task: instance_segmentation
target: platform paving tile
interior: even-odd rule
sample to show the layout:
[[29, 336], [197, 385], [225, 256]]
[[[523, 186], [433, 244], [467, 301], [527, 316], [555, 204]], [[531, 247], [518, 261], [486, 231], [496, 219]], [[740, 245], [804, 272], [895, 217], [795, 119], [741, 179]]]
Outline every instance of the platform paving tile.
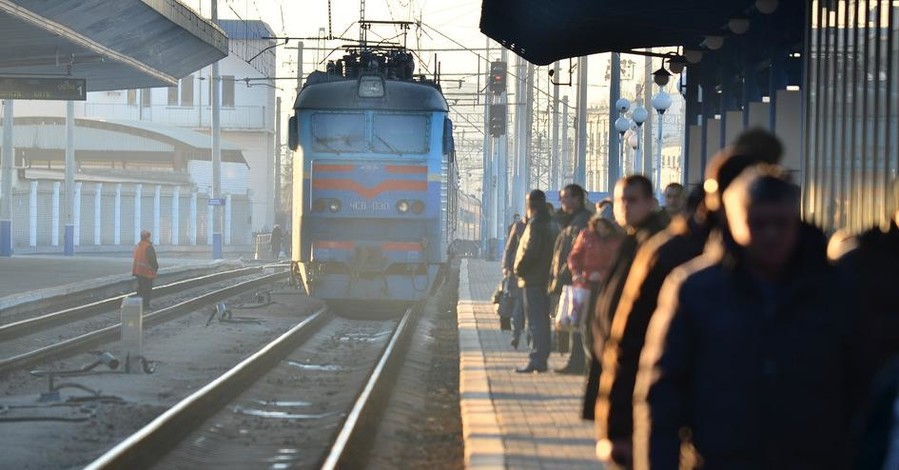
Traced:
[[[517, 351], [510, 346], [511, 334], [500, 330], [499, 320], [490, 301], [494, 290], [501, 279], [500, 263], [469, 259], [461, 262], [458, 312], [460, 349], [460, 389], [466, 468], [551, 469], [603, 469], [594, 456], [594, 433], [592, 423], [581, 420], [580, 413], [585, 377], [556, 374], [552, 372], [537, 374], [517, 374], [514, 369], [527, 363], [527, 352], [523, 347]], [[566, 357], [554, 352], [550, 359], [549, 369], [565, 366]]]

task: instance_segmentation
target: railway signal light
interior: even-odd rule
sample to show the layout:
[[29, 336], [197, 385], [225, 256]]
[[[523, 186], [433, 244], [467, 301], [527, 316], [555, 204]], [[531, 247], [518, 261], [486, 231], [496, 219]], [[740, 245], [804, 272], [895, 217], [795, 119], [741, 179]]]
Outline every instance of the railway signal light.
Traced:
[[506, 104], [492, 104], [489, 109], [489, 124], [488, 126], [490, 135], [496, 137], [505, 135], [506, 131]]
[[507, 66], [506, 62], [499, 61], [491, 62], [491, 66], [489, 80], [489, 86], [491, 91], [495, 94], [500, 94], [506, 91], [507, 75]]

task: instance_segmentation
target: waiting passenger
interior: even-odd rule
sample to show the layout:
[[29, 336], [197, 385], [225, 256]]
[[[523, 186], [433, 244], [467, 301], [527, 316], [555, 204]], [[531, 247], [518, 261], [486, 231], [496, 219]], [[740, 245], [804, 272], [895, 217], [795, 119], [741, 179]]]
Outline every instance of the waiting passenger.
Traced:
[[[587, 225], [592, 213], [585, 207], [586, 192], [582, 187], [576, 184], [569, 184], [560, 191], [560, 210], [555, 218], [561, 229], [555, 241], [553, 249], [550, 284], [548, 294], [557, 301], [565, 286], [571, 286], [573, 282], [572, 272], [568, 269], [568, 258], [574, 243], [579, 234]], [[569, 336], [569, 356], [567, 364], [556, 372], [564, 374], [583, 374], [585, 367], [585, 353], [583, 345], [582, 332], [578, 329], [574, 329]]]
[[675, 182], [666, 186], [663, 193], [665, 200], [664, 210], [671, 219], [683, 214], [686, 209], [687, 195], [684, 186]]
[[545, 192], [533, 189], [527, 196], [527, 204], [529, 221], [520, 240], [514, 264], [514, 271], [524, 292], [524, 309], [532, 342], [527, 365], [515, 370], [520, 373], [545, 372], [550, 351], [551, 335], [549, 317], [549, 298], [547, 293], [553, 245], [558, 232], [547, 209]]
[[[634, 384], [648, 324], [656, 309], [658, 296], [664, 280], [675, 268], [702, 254], [713, 229], [722, 229], [724, 220], [722, 211], [709, 211], [705, 201], [706, 195], [702, 187], [697, 187], [690, 197], [685, 217], [675, 217], [667, 229], [652, 238], [639, 249], [625, 284], [622, 296], [612, 321], [610, 336], [604, 347], [596, 415], [598, 447], [598, 457], [605, 461], [611, 460], [620, 465], [627, 466], [631, 464], [633, 421], [633, 399]], [[714, 157], [707, 168], [706, 186], [715, 189], [714, 200], [719, 200], [721, 194], [741, 172], [749, 166], [765, 162], [755, 157], [736, 156], [726, 149]]]
[[[658, 309], [650, 321], [634, 393], [634, 469], [678, 469], [689, 456], [706, 468], [796, 468], [833, 469], [846, 467], [848, 418], [855, 395], [847, 318], [849, 310], [838, 273], [826, 262], [826, 244], [820, 232], [805, 230], [800, 222], [799, 193], [778, 168], [766, 166], [755, 166], [743, 172], [723, 194], [729, 236], [722, 240], [723, 247], [676, 269], [663, 284]], [[693, 449], [682, 456], [682, 449]]]
[[656, 204], [651, 181], [643, 175], [632, 175], [619, 180], [614, 189], [614, 213], [618, 225], [624, 228], [627, 234], [618, 251], [608, 280], [600, 291], [595, 310], [588, 313], [586, 332], [592, 358], [585, 393], [582, 413], [584, 419], [593, 420], [598, 390], [601, 367], [600, 360], [604, 343], [608, 336], [609, 329], [634, 258], [640, 245], [665, 228], [665, 222], [660, 213], [655, 210]]
[[524, 219], [517, 217], [509, 229], [503, 259], [502, 273], [504, 277], [512, 279], [506, 284], [510, 287], [513, 306], [511, 319], [512, 327], [512, 335], [511, 346], [516, 349], [518, 348], [520, 337], [525, 326], [525, 317], [523, 307], [523, 296], [521, 288], [519, 287], [517, 278], [514, 273], [514, 264], [519, 242], [528, 222], [527, 214]]

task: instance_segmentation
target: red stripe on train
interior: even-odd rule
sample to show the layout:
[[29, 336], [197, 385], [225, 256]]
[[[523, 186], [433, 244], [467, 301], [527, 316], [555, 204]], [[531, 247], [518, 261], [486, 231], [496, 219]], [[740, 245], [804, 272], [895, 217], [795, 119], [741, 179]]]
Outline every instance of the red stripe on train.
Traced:
[[354, 171], [357, 167], [354, 165], [326, 164], [316, 164], [312, 167], [314, 172], [347, 172]]
[[369, 188], [364, 187], [354, 180], [348, 179], [315, 179], [312, 184], [313, 189], [322, 190], [342, 190], [353, 191], [368, 199], [371, 199], [386, 191], [427, 191], [427, 181], [403, 180], [386, 180], [373, 187]]
[[401, 174], [427, 174], [427, 167], [418, 165], [386, 165], [386, 171], [390, 173]]

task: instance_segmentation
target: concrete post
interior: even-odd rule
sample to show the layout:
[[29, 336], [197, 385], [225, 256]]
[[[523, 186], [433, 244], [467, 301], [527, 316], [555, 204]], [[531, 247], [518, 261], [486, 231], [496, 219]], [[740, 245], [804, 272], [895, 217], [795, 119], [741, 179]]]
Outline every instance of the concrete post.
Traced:
[[115, 191], [114, 214], [113, 243], [117, 246], [121, 244], [121, 211], [122, 189], [122, 184], [117, 182]]
[[213, 196], [212, 192], [212, 188], [207, 188], [207, 232], [206, 236], [207, 244], [211, 246], [213, 245], [213, 234], [214, 236], [213, 226], [214, 206], [208, 204], [208, 199], [211, 199]]
[[197, 218], [198, 214], [197, 209], [197, 193], [196, 188], [192, 188], [189, 206], [189, 216], [188, 220], [189, 226], [188, 234], [189, 238], [189, 243], [192, 247], [197, 245]]
[[39, 183], [36, 181], [32, 181], [30, 185], [29, 206], [29, 247], [37, 247], [37, 231], [38, 223], [37, 225], [38, 191]]
[[121, 311], [121, 338], [120, 342], [122, 350], [121, 353], [126, 360], [127, 367], [126, 371], [130, 373], [140, 373], [141, 368], [137, 367], [138, 361], [142, 356], [142, 321], [143, 315], [142, 298], [135, 296], [129, 296], [122, 300]]
[[179, 185], [173, 188], [171, 208], [172, 206], [171, 244], [177, 246], [180, 242], [180, 193], [181, 189]]
[[99, 246], [103, 242], [101, 237], [102, 231], [102, 191], [103, 183], [97, 183], [95, 187], [94, 219], [94, 245]]
[[135, 184], [134, 205], [134, 217], [133, 221], [134, 225], [133, 244], [139, 243], [140, 239], [140, 233], [142, 229], [141, 225], [142, 199], [142, 184]]
[[232, 234], [232, 198], [231, 194], [225, 195], [224, 220], [224, 244], [229, 245], [231, 244]]
[[60, 215], [60, 200], [61, 182], [53, 182], [53, 192], [51, 198], [51, 246], [59, 246]]
[[160, 243], [161, 219], [161, 185], [156, 185], [154, 193], [153, 221], [152, 238], [153, 243], [158, 246]]
[[81, 220], [81, 200], [83, 184], [82, 182], [76, 182], [73, 197], [73, 238], [72, 236], [73, 246], [80, 246]]

